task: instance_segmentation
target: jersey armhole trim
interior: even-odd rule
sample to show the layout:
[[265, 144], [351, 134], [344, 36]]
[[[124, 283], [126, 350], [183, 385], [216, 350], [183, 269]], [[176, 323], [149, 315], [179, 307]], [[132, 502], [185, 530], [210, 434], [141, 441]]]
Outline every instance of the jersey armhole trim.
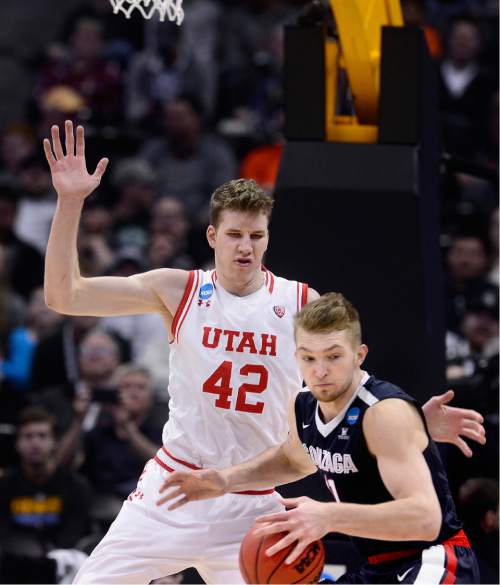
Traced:
[[308, 285], [304, 283], [298, 282], [296, 284], [296, 291], [297, 311], [298, 313], [307, 302], [308, 292]]
[[307, 303], [308, 295], [308, 284], [304, 283], [301, 283], [302, 289], [301, 300], [301, 304], [300, 308], [304, 307]]
[[[176, 311], [172, 322], [171, 331], [171, 342], [178, 340], [178, 332], [182, 323], [183, 322], [179, 323], [184, 312], [187, 304], [191, 293], [196, 288], [198, 280], [198, 271], [190, 271], [187, 283], [180, 303]], [[195, 280], [196, 277], [196, 286], [193, 287], [193, 283]]]

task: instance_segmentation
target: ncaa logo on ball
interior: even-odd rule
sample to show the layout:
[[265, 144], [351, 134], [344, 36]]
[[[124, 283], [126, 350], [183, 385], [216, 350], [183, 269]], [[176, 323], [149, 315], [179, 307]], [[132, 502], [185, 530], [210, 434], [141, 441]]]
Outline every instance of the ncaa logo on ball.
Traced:
[[347, 412], [346, 417], [347, 423], [351, 426], [355, 424], [359, 417], [360, 413], [360, 409], [357, 407], [353, 407]]
[[199, 299], [203, 301], [207, 301], [212, 297], [214, 288], [212, 284], [211, 283], [207, 283], [200, 287], [199, 294]]

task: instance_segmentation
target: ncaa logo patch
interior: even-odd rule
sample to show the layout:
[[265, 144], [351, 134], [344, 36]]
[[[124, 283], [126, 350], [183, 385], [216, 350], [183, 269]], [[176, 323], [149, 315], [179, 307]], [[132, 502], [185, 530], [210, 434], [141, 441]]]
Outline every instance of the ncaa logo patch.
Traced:
[[360, 413], [360, 409], [357, 407], [353, 407], [347, 412], [346, 417], [346, 418], [348, 425], [354, 425], [357, 421], [359, 417]]
[[285, 307], [283, 306], [274, 306], [273, 309], [276, 315], [280, 318], [282, 318], [285, 314]]
[[201, 286], [199, 292], [199, 299], [202, 301], [207, 301], [212, 297], [214, 289], [212, 283], [208, 283]]

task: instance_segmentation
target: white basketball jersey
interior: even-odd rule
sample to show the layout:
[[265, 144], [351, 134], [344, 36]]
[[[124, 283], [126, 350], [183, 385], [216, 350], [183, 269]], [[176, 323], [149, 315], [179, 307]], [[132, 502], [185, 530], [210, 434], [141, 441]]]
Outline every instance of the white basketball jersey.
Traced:
[[173, 321], [170, 355], [170, 415], [163, 432], [164, 456], [168, 457], [167, 463], [178, 460], [196, 467], [224, 467], [242, 462], [285, 440], [288, 431], [287, 410], [290, 397], [301, 387], [301, 380], [294, 356], [293, 316], [307, 301], [307, 285], [277, 277], [267, 271], [265, 285], [252, 294], [242, 297], [231, 294], [220, 285], [215, 271], [196, 270], [190, 273], [185, 292]]

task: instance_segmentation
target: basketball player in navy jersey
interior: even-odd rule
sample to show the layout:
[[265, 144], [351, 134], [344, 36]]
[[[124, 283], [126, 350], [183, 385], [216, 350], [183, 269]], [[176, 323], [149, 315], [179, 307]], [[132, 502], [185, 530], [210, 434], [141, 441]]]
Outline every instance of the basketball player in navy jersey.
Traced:
[[163, 484], [159, 506], [170, 500], [170, 510], [192, 501], [220, 495], [230, 491], [257, 488], [271, 483], [279, 485], [295, 481], [319, 470], [335, 502], [319, 502], [306, 497], [283, 499], [288, 511], [263, 516], [258, 519], [256, 534], [268, 535], [285, 531], [289, 533], [265, 552], [271, 556], [296, 541], [285, 562], [292, 563], [309, 543], [331, 532], [347, 534], [367, 561], [359, 572], [342, 575], [338, 583], [479, 583], [477, 562], [456, 513], [445, 472], [436, 446], [429, 434], [423, 413], [416, 400], [391, 383], [376, 379], [361, 368], [369, 348], [361, 342], [361, 328], [357, 311], [340, 293], [330, 293], [305, 306], [295, 317], [296, 355], [302, 375], [307, 385], [292, 401], [289, 411], [290, 431], [286, 441], [245, 463], [225, 469], [173, 474]]

